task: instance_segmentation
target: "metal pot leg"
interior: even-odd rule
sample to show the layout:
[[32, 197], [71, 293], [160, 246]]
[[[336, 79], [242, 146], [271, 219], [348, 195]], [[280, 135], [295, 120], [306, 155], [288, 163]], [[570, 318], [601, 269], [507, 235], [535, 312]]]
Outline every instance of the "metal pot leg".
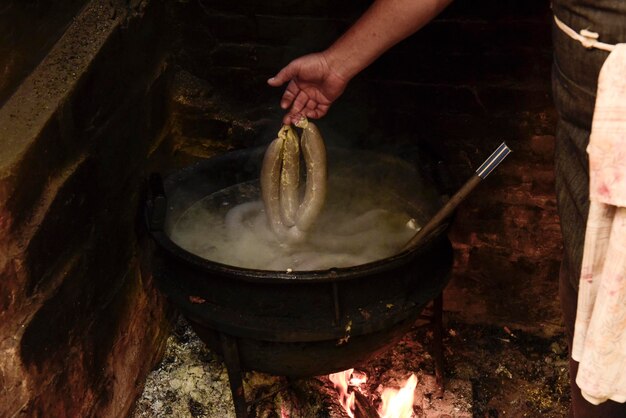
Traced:
[[235, 409], [236, 417], [239, 418], [248, 418], [247, 405], [243, 385], [242, 373], [239, 356], [237, 341], [236, 339], [226, 334], [220, 333], [220, 342], [223, 356], [226, 366]]

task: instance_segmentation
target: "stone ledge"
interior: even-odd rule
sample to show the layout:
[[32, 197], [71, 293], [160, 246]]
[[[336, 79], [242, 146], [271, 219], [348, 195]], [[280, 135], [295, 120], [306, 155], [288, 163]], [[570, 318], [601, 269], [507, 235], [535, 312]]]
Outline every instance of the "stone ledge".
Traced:
[[[59, 162], [44, 157], [49, 153], [54, 153], [57, 147], [62, 144], [64, 133], [62, 127], [67, 125], [64, 121], [65, 104], [84, 76], [97, 53], [106, 43], [125, 18], [124, 9], [99, 1], [93, 1], [84, 8], [51, 51], [0, 110], [0, 136], [4, 140], [0, 152], [0, 201], [13, 207], [20, 206], [15, 200], [24, 200], [26, 205], [34, 204], [45, 184], [47, 178], [32, 178], [29, 167], [43, 165], [42, 170], [58, 168]], [[3, 236], [12, 227], [13, 217], [3, 212], [0, 232]], [[30, 184], [26, 189], [20, 189], [21, 184]], [[41, 141], [42, 137], [50, 141]], [[78, 147], [82, 144], [73, 144]]]

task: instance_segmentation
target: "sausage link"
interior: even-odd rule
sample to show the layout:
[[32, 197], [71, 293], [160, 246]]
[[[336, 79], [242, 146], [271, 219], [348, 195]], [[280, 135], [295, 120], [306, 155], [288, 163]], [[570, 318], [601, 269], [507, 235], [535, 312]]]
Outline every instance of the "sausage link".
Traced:
[[294, 243], [302, 242], [305, 238], [305, 234], [299, 229], [295, 225], [289, 228], [284, 225], [281, 216], [280, 185], [283, 155], [283, 148], [285, 136], [279, 134], [279, 137], [272, 141], [265, 152], [261, 170], [260, 179], [262, 196], [268, 221], [270, 228], [279, 240]]
[[278, 235], [283, 226], [280, 215], [280, 199], [279, 195], [280, 185], [280, 177], [282, 165], [282, 151], [284, 139], [280, 136], [270, 143], [264, 155], [260, 178], [262, 197], [270, 228]]
[[284, 125], [279, 134], [284, 137], [282, 156], [282, 166], [280, 180], [280, 204], [282, 221], [285, 226], [290, 227], [294, 226], [296, 222], [296, 216], [299, 205], [300, 156], [300, 148], [298, 135], [294, 129], [289, 125]]
[[302, 151], [306, 165], [306, 185], [304, 197], [298, 209], [296, 219], [296, 226], [303, 231], [307, 231], [315, 221], [322, 209], [326, 198], [327, 180], [327, 172], [326, 151], [323, 139], [319, 130], [313, 123], [303, 118], [295, 124], [302, 129], [301, 144]]

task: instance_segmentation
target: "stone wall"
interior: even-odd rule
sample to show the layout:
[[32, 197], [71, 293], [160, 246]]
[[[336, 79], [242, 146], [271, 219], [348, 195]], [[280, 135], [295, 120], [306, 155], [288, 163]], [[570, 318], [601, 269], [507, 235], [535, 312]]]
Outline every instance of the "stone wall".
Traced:
[[[458, 0], [431, 24], [395, 47], [352, 81], [344, 95], [319, 124], [329, 144], [352, 145], [417, 156], [418, 161], [442, 160], [450, 173], [452, 189], [459, 187], [503, 140], [515, 151], [495, 173], [471, 195], [457, 212], [451, 235], [457, 254], [454, 279], [446, 298], [446, 309], [466, 319], [527, 328], [540, 332], [551, 332], [561, 327], [557, 298], [557, 275], [561, 245], [553, 188], [552, 160], [555, 118], [550, 92], [551, 39], [549, 3], [544, 1]], [[318, 0], [304, 3], [286, 0], [276, 2], [199, 0], [178, 5], [178, 20], [186, 22], [175, 62], [181, 67], [181, 91], [194, 90], [192, 101], [179, 94], [169, 150], [178, 150], [180, 155], [209, 155], [229, 149], [271, 141], [279, 127], [281, 113], [278, 104], [282, 89], [270, 89], [264, 81], [298, 55], [323, 49], [339, 36], [370, 2], [359, 0], [336, 2]]]
[[166, 124], [167, 71], [165, 63], [168, 35], [160, 2], [93, 1], [86, 5], [45, 58], [0, 109], [0, 343], [0, 417], [126, 417], [150, 369], [159, 358], [167, 332], [165, 301], [154, 291], [150, 274], [140, 251], [142, 236], [138, 222], [138, 203], [147, 155]]

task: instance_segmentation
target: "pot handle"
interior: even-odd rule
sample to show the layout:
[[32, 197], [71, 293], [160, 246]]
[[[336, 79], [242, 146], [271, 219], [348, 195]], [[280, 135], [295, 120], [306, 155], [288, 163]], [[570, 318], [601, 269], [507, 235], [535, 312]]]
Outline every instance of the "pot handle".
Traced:
[[165, 222], [167, 207], [167, 198], [165, 192], [162, 178], [159, 173], [153, 173], [149, 176], [148, 183], [148, 196], [146, 202], [145, 211], [146, 221], [150, 231], [158, 231], [162, 230]]

